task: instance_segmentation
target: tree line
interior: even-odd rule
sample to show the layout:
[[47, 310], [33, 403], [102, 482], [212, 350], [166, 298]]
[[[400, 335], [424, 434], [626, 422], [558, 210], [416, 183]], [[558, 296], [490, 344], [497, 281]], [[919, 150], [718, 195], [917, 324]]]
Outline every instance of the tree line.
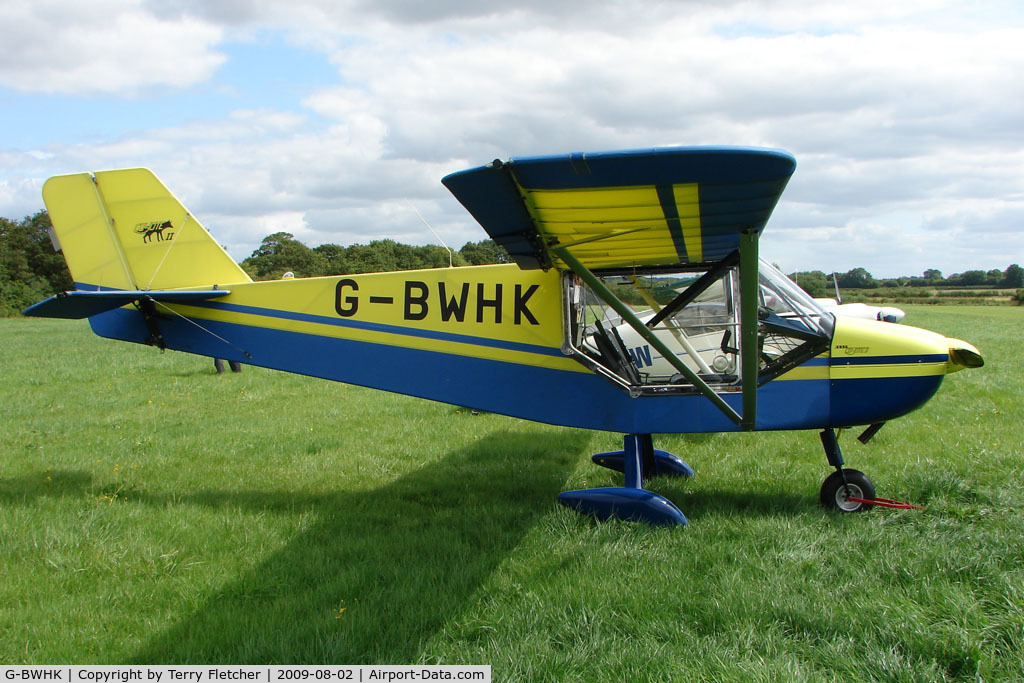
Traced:
[[291, 272], [297, 277], [351, 274], [469, 265], [479, 265], [509, 263], [511, 259], [506, 251], [492, 240], [469, 242], [456, 252], [437, 245], [412, 246], [389, 239], [375, 240], [368, 243], [345, 246], [329, 243], [310, 248], [287, 232], [278, 232], [265, 237], [258, 248], [240, 264], [253, 280], [278, 279], [286, 272]]
[[906, 276], [884, 279], [876, 279], [865, 268], [855, 268], [843, 273], [826, 273], [822, 271], [802, 271], [793, 273], [788, 276], [814, 297], [834, 297], [836, 282], [840, 290], [915, 287], [944, 288], [963, 287], [1017, 289], [1024, 287], [1024, 268], [1017, 264], [1012, 264], [1004, 270], [970, 270], [944, 277], [939, 269], [927, 269], [919, 276]]
[[[326, 244], [310, 248], [285, 231], [264, 237], [258, 248], [239, 265], [255, 280], [279, 279], [285, 272], [291, 272], [297, 277], [319, 276], [470, 265], [509, 263], [511, 259], [504, 249], [490, 239], [467, 243], [454, 253], [435, 245], [413, 246], [386, 239], [348, 246]], [[16, 316], [27, 307], [57, 292], [74, 288], [62, 254], [55, 252], [50, 236], [51, 224], [48, 213], [44, 210], [20, 221], [0, 218], [0, 316]]]
[[19, 222], [0, 217], [0, 316], [17, 315], [26, 307], [60, 291], [66, 291], [74, 287], [62, 254], [55, 252], [49, 234], [51, 226], [48, 214], [42, 211]]
[[[386, 239], [348, 246], [325, 244], [310, 248], [288, 232], [277, 232], [264, 238], [258, 248], [239, 265], [255, 280], [278, 279], [287, 271], [298, 277], [320, 276], [471, 265], [508, 263], [512, 260], [504, 249], [489, 239], [466, 243], [460, 250], [451, 252], [437, 245], [413, 246]], [[54, 251], [50, 237], [51, 223], [45, 210], [18, 221], [0, 218], [0, 316], [10, 316], [56, 292], [72, 289], [73, 284], [61, 254]], [[1017, 289], [1024, 288], [1024, 268], [1014, 263], [1003, 270], [972, 270], [945, 276], [937, 269], [927, 269], [922, 275], [876, 280], [865, 268], [855, 268], [845, 273], [827, 274], [822, 271], [804, 271], [793, 273], [789, 276], [814, 297], [833, 297], [836, 280], [841, 290], [889, 287], [983, 287]]]

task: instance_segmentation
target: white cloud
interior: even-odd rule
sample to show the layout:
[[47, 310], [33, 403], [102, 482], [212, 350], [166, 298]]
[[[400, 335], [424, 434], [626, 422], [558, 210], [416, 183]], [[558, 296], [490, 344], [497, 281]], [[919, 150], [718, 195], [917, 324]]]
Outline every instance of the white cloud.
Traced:
[[184, 87], [206, 80], [225, 59], [212, 48], [223, 38], [223, 30], [216, 25], [186, 17], [170, 20], [162, 20], [145, 11], [133, 0], [100, 0], [84, 3], [55, 0], [8, 0], [0, 6], [0, 44], [5, 45], [0, 57], [0, 83], [17, 91], [52, 94], [123, 94], [158, 86]]
[[[411, 197], [454, 247], [483, 235], [438, 182], [443, 174], [498, 157], [672, 144], [732, 144], [783, 147], [796, 154], [799, 166], [763, 244], [803, 260], [792, 268], [829, 268], [855, 257], [887, 269], [933, 267], [933, 257], [991, 259], [977, 267], [1004, 267], [1024, 254], [991, 238], [1017, 217], [1024, 176], [1024, 91], [1015, 84], [1024, 67], [1024, 19], [1013, 3], [996, 3], [985, 10], [954, 1], [826, 3], [776, 2], [519, 3], [500, 7], [450, 0], [440, 3], [297, 0], [285, 6], [265, 0], [168, 3], [116, 0], [84, 5], [12, 2], [0, 9], [0, 36], [26, 48], [0, 57], [0, 84], [35, 92], [132, 94], [157, 87], [206, 83], [221, 62], [220, 42], [263, 31], [284, 35], [293, 44], [321, 52], [338, 74], [301, 97], [302, 112], [287, 112], [275, 99], [220, 117], [197, 110], [193, 119], [170, 126], [133, 125], [137, 131], [101, 142], [59, 141], [27, 153], [9, 138], [0, 145], [0, 214], [22, 206], [46, 173], [147, 164], [212, 227], [223, 226], [234, 256], [245, 257], [267, 233], [286, 229], [309, 243], [362, 241], [385, 236], [422, 243], [433, 240], [404, 202]], [[972, 244], [971, 250], [948, 249], [936, 233]], [[218, 83], [232, 91], [244, 92], [245, 84]]]

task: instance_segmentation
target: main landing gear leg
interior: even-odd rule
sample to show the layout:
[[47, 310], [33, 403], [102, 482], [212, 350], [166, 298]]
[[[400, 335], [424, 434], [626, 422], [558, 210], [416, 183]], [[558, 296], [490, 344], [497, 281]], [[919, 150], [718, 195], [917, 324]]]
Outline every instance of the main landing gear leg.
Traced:
[[820, 501], [825, 507], [848, 513], [869, 510], [873, 506], [851, 499], [874, 500], [876, 496], [874, 485], [868, 477], [858, 470], [843, 468], [844, 461], [834, 429], [830, 428], [821, 432], [820, 436], [829, 464], [837, 470], [823, 481], [820, 493]]
[[613, 518], [632, 521], [642, 521], [656, 525], [687, 525], [687, 520], [680, 510], [663, 496], [643, 489], [643, 482], [649, 476], [657, 475], [676, 476], [693, 476], [693, 469], [681, 459], [666, 451], [654, 449], [651, 434], [630, 434], [625, 436], [623, 450], [597, 454], [591, 457], [595, 463], [624, 473], [625, 481], [623, 487], [610, 487], [563, 492], [559, 496], [559, 502], [580, 512], [597, 517], [602, 520]]

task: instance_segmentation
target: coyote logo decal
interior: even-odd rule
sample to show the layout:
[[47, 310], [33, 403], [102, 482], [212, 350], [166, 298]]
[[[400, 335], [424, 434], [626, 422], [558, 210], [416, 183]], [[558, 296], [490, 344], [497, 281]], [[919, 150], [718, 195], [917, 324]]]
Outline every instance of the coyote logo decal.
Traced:
[[174, 235], [173, 231], [166, 234], [164, 234], [166, 230], [173, 230], [172, 222], [168, 220], [163, 222], [139, 223], [135, 228], [135, 232], [143, 236], [143, 243], [152, 242], [155, 235], [157, 241], [169, 241], [173, 239]]

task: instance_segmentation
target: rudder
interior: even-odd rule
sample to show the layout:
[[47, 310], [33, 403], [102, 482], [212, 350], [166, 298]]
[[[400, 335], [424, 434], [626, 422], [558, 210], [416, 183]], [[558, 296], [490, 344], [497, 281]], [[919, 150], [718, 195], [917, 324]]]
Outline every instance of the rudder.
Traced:
[[50, 178], [43, 186], [43, 198], [73, 279], [79, 289], [163, 290], [190, 287], [209, 287], [252, 281], [212, 236], [150, 170], [141, 168], [57, 176]]

